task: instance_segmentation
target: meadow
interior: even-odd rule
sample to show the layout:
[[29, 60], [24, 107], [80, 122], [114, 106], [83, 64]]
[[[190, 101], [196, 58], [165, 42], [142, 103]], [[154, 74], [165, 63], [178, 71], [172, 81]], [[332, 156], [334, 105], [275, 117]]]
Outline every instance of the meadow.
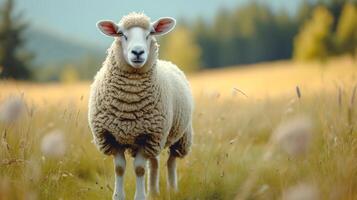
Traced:
[[[231, 67], [223, 70], [207, 71], [189, 76], [195, 98], [194, 128], [195, 132], [193, 148], [189, 156], [179, 162], [179, 192], [175, 194], [166, 191], [166, 166], [167, 152], [162, 152], [160, 160], [160, 184], [161, 194], [157, 199], [329, 199], [357, 199], [357, 64], [347, 58], [337, 58], [324, 63], [312, 63], [306, 64], [284, 61], [239, 68]], [[4, 103], [9, 96], [22, 96], [26, 104], [23, 116], [14, 123], [0, 123], [0, 199], [66, 199], [110, 199], [112, 194], [114, 179], [113, 159], [99, 153], [93, 143], [87, 120], [87, 106], [89, 83], [54, 84], [40, 84], [7, 81], [0, 83], [0, 103]], [[63, 144], [53, 144], [54, 149], [58, 145], [64, 145], [64, 154], [48, 153], [42, 143], [43, 137], [54, 132], [64, 134]], [[130, 159], [125, 177], [125, 188], [128, 199], [132, 199], [135, 187], [134, 171]]]

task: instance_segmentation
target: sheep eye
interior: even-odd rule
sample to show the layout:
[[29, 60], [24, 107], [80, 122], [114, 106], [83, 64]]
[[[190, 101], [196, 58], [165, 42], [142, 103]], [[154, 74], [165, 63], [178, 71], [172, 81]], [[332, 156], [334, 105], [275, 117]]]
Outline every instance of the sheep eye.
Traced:
[[118, 34], [119, 37], [124, 37], [125, 39], [126, 40], [127, 40], [127, 36], [125, 35], [124, 34], [122, 31], [119, 31]]

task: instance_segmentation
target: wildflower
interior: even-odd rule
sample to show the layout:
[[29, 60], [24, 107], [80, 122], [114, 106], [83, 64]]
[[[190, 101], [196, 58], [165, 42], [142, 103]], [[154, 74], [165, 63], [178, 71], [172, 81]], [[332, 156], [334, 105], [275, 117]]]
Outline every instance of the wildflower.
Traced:
[[46, 135], [42, 138], [41, 149], [42, 153], [46, 156], [48, 157], [57, 158], [62, 157], [65, 153], [66, 149], [66, 145], [64, 135], [62, 131], [58, 130], [54, 130]]
[[26, 105], [24, 101], [23, 97], [11, 97], [6, 100], [3, 103], [0, 107], [0, 121], [7, 123], [10, 123], [15, 122], [22, 117], [25, 112], [26, 108]]
[[317, 200], [319, 199], [319, 195], [318, 188], [314, 185], [307, 183], [300, 183], [300, 184], [293, 186], [289, 188], [285, 191], [283, 193], [282, 200]]
[[36, 182], [40, 180], [41, 176], [41, 167], [40, 163], [35, 159], [33, 158], [28, 161], [27, 162], [27, 167], [25, 169], [26, 178], [27, 178], [32, 181], [34, 181]]
[[273, 139], [275, 143], [279, 145], [282, 149], [290, 155], [295, 156], [302, 155], [307, 151], [311, 141], [312, 133], [312, 123], [310, 119], [306, 117], [300, 116], [301, 117], [296, 117], [289, 120], [279, 125], [273, 134]]

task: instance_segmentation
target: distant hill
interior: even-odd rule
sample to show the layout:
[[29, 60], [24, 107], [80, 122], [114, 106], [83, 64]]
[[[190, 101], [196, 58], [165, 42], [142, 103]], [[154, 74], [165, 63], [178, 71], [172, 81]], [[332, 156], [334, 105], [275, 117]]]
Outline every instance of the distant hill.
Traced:
[[26, 33], [27, 40], [26, 41], [26, 48], [35, 54], [34, 64], [38, 66], [42, 65], [51, 64], [55, 64], [69, 62], [76, 62], [82, 58], [90, 56], [93, 57], [103, 57], [105, 53], [105, 47], [91, 43], [70, 38], [53, 32], [49, 32], [42, 30], [31, 28]]

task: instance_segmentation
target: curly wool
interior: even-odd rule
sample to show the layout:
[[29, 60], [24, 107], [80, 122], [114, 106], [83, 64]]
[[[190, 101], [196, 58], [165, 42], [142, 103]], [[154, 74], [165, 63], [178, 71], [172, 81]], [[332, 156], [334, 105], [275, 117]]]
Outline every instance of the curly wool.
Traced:
[[[170, 147], [171, 153], [179, 157], [185, 156], [189, 151], [192, 141], [192, 119], [193, 101], [188, 82], [184, 74], [176, 66], [169, 62], [158, 60], [158, 46], [156, 40], [153, 40], [148, 60], [146, 64], [138, 70], [131, 67], [127, 64], [121, 51], [120, 39], [116, 39], [113, 44], [108, 50], [108, 56], [102, 67], [96, 76], [94, 82], [91, 86], [91, 92], [89, 102], [89, 123], [97, 146], [104, 154], [114, 154], [118, 148], [129, 149], [134, 156], [140, 147], [148, 157], [155, 157], [166, 147]], [[126, 22], [131, 20], [125, 18]]]
[[139, 13], [133, 12], [125, 16], [120, 20], [119, 25], [125, 28], [126, 29], [128, 29], [135, 26], [141, 27], [145, 29], [148, 29], [150, 26], [150, 18], [144, 14], [143, 13]]

